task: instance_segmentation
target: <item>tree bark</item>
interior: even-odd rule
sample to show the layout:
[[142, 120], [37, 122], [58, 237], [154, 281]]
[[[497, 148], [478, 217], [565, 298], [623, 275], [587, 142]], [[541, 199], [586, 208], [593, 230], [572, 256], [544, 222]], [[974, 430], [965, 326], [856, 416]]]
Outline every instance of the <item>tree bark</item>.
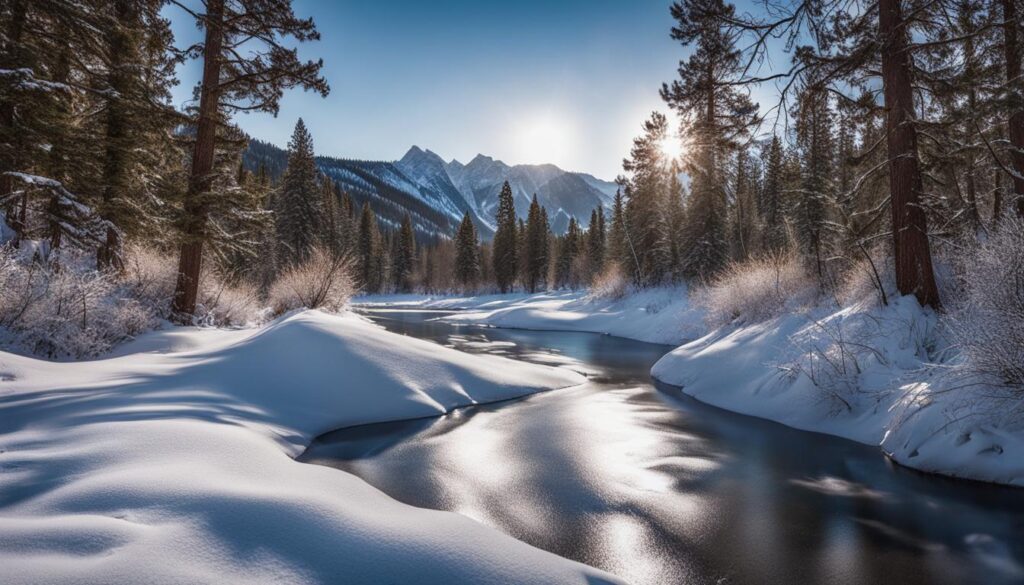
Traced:
[[219, 114], [221, 58], [223, 34], [224, 0], [208, 0], [205, 21], [204, 65], [196, 137], [193, 153], [192, 164], [184, 207], [185, 216], [183, 233], [184, 239], [180, 249], [178, 277], [172, 309], [178, 320], [187, 322], [195, 310], [202, 263], [202, 251], [207, 221], [207, 198], [212, 185], [217, 126]]
[[[0, 65], [11, 69], [25, 66], [21, 61], [22, 53], [20, 45], [26, 23], [28, 6], [24, 0], [14, 0], [11, 7], [11, 17], [8, 34], [14, 46], [14, 50], [0, 61]], [[27, 205], [27, 194], [20, 197], [18, 202], [10, 202], [7, 211], [7, 218], [16, 235], [10, 245], [18, 249], [24, 235], [25, 225], [25, 212]], [[14, 179], [5, 173], [17, 170], [16, 153], [13, 153], [0, 162], [0, 200], [7, 197], [14, 191]], [[5, 101], [0, 104], [0, 121], [9, 137], [13, 138], [15, 131], [15, 105], [9, 101]]]
[[[123, 197], [126, 169], [125, 138], [128, 131], [127, 114], [123, 100], [128, 99], [128, 74], [125, 70], [125, 61], [130, 50], [130, 40], [124, 31], [112, 26], [107, 35], [107, 48], [110, 62], [107, 82], [113, 96], [108, 98], [106, 124], [106, 148], [103, 172], [103, 189], [100, 216], [112, 224], [107, 228], [104, 241], [97, 250], [97, 270], [121, 270], [123, 266], [120, 234], [114, 226], [120, 218], [115, 210], [119, 198]], [[118, 0], [111, 5], [111, 17], [126, 26], [136, 24], [132, 11], [133, 3], [126, 0]]]
[[1012, 193], [1011, 198], [1018, 215], [1024, 219], [1024, 102], [1024, 97], [1019, 89], [1022, 85], [1021, 75], [1020, 20], [1024, 15], [1017, 14], [1016, 5], [1017, 0], [1002, 0], [1004, 23], [1004, 53], [1007, 84], [1015, 103], [1011, 104], [1011, 108], [1008, 124], [1012, 166], [1015, 174], [1012, 178]]
[[883, 43], [881, 50], [883, 89], [887, 117], [886, 124], [890, 182], [892, 223], [897, 290], [903, 295], [914, 294], [922, 306], [941, 307], [933, 269], [927, 232], [927, 218], [920, 202], [923, 187], [919, 164], [911, 76], [911, 58], [908, 46], [908, 33], [902, 10], [901, 0], [879, 0], [879, 36]]

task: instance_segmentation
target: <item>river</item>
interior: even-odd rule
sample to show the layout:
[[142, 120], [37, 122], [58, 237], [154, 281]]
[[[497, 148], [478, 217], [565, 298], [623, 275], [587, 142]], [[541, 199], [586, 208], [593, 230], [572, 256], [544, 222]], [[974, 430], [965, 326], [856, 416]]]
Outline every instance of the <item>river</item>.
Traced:
[[672, 388], [654, 388], [648, 373], [652, 364], [671, 348], [589, 333], [544, 332], [449, 325], [435, 320], [443, 312], [379, 310], [364, 313], [386, 328], [462, 350], [572, 368], [589, 376], [587, 385], [505, 402], [462, 409], [441, 417], [344, 429], [318, 437], [300, 460], [350, 471], [394, 498], [412, 505], [461, 513], [540, 548], [608, 571], [636, 584], [867, 584], [1024, 583], [1024, 490], [930, 476], [893, 465], [875, 448], [820, 434], [810, 433], [703, 405]]

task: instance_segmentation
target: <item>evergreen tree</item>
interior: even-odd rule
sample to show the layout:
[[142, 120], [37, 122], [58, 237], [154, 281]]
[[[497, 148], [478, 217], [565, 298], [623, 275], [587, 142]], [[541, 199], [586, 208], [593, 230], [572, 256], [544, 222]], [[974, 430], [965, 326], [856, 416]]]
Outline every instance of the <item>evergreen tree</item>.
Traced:
[[668, 225], [667, 232], [669, 247], [670, 277], [674, 280], [679, 280], [683, 278], [685, 267], [685, 232], [685, 208], [683, 187], [679, 180], [677, 169], [673, 166], [668, 193], [666, 199], [666, 209], [663, 213]]
[[546, 279], [548, 267], [549, 235], [549, 228], [545, 211], [539, 204], [535, 193], [532, 199], [527, 218], [523, 248], [525, 261], [524, 274], [524, 284], [531, 294], [536, 292]]
[[471, 290], [476, 286], [480, 273], [481, 264], [478, 240], [476, 228], [471, 219], [470, 212], [466, 211], [458, 229], [455, 242], [455, 277], [458, 284], [465, 290]]
[[[224, 0], [206, 0], [201, 13], [194, 13], [198, 25], [204, 29], [204, 40], [189, 53], [203, 56], [203, 74], [198, 90], [199, 98], [194, 145], [187, 189], [183, 207], [182, 240], [179, 257], [178, 276], [172, 310], [182, 319], [188, 319], [195, 310], [204, 243], [208, 238], [208, 223], [211, 207], [217, 201], [213, 189], [216, 152], [218, 147], [218, 131], [230, 112], [239, 110], [277, 113], [279, 101], [285, 89], [298, 86], [326, 95], [330, 89], [319, 73], [322, 62], [300, 62], [295, 49], [283, 40], [289, 36], [300, 42], [319, 39], [313, 19], [298, 19], [293, 13], [290, 1], [250, 3], [228, 2]], [[236, 48], [243, 43], [247, 46], [243, 56]]]
[[766, 155], [767, 163], [761, 197], [763, 221], [762, 246], [765, 251], [772, 252], [777, 252], [785, 249], [788, 245], [786, 236], [783, 193], [784, 175], [783, 147], [780, 138], [774, 134], [768, 146]]
[[833, 113], [825, 94], [811, 89], [803, 93], [797, 114], [797, 136], [801, 167], [800, 191], [795, 198], [793, 213], [800, 253], [821, 280], [824, 276], [824, 260], [826, 256], [826, 233], [827, 209], [834, 198], [832, 178], [835, 172], [831, 121]]
[[380, 273], [381, 239], [375, 214], [368, 203], [364, 203], [360, 215], [358, 238], [358, 273], [362, 289], [368, 293], [375, 293], [380, 291], [381, 286]]
[[624, 161], [624, 169], [631, 174], [629, 181], [629, 195], [625, 209], [627, 234], [635, 262], [624, 264], [629, 269], [635, 284], [645, 286], [658, 284], [663, 281], [669, 272], [669, 248], [664, 220], [664, 201], [668, 188], [671, 162], [664, 154], [661, 146], [668, 137], [668, 121], [665, 115], [655, 111], [644, 125], [644, 133], [633, 141], [630, 157]]
[[688, 60], [679, 64], [679, 79], [662, 87], [661, 96], [681, 117], [692, 144], [687, 162], [687, 171], [691, 178], [691, 191], [687, 211], [687, 263], [689, 275], [707, 279], [723, 268], [728, 258], [729, 249], [726, 236], [727, 197], [725, 192], [724, 163], [756, 121], [757, 106], [733, 83], [742, 76], [744, 69], [729, 21], [735, 18], [735, 8], [719, 0], [684, 0], [672, 4], [671, 13], [677, 24], [672, 30], [672, 37], [684, 46], [693, 48]]
[[603, 207], [599, 206], [592, 211], [588, 232], [587, 241], [587, 253], [589, 265], [589, 278], [592, 279], [597, 275], [601, 273], [604, 267], [604, 261], [606, 242]]
[[509, 182], [505, 181], [499, 195], [498, 209], [496, 213], [496, 230], [493, 242], [493, 267], [496, 283], [502, 293], [507, 293], [513, 288], [517, 274], [516, 225], [516, 217], [512, 192]]
[[613, 206], [612, 221], [608, 238], [608, 259], [618, 264], [623, 267], [632, 262], [632, 256], [630, 252], [626, 231], [625, 208], [623, 200], [621, 188], [616, 191]]
[[297, 122], [289, 145], [288, 161], [277, 200], [276, 219], [278, 241], [281, 247], [278, 258], [285, 265], [295, 265], [304, 261], [329, 228], [324, 206], [325, 199], [323, 190], [317, 182], [318, 176], [314, 156], [312, 139], [301, 117]]
[[395, 251], [393, 255], [394, 284], [397, 292], [406, 293], [411, 292], [413, 271], [415, 263], [415, 237], [410, 215], [407, 213], [403, 218], [398, 238], [396, 240]]
[[557, 250], [555, 276], [555, 285], [559, 288], [575, 288], [579, 283], [575, 273], [576, 262], [580, 251], [581, 243], [581, 235], [578, 224], [573, 216], [571, 217], [566, 234], [559, 239]]

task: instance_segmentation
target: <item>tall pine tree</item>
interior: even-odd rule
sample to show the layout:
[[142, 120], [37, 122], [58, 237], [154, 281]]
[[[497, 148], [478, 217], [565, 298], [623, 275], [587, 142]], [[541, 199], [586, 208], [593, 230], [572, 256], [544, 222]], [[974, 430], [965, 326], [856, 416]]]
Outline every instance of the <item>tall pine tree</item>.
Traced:
[[455, 278], [458, 284], [465, 290], [471, 290], [476, 286], [480, 273], [481, 266], [477, 233], [476, 229], [469, 212], [467, 210], [457, 232], [455, 242]]
[[288, 161], [277, 198], [276, 223], [278, 242], [281, 248], [277, 258], [285, 265], [299, 264], [307, 258], [328, 228], [323, 191], [318, 182], [318, 172], [315, 163], [312, 138], [301, 118], [297, 122], [288, 149]]
[[516, 248], [517, 239], [516, 232], [516, 217], [512, 192], [509, 182], [505, 181], [499, 195], [498, 208], [496, 214], [496, 230], [493, 242], [493, 267], [496, 284], [502, 293], [509, 292], [513, 288], [517, 274], [517, 258], [518, 254]]

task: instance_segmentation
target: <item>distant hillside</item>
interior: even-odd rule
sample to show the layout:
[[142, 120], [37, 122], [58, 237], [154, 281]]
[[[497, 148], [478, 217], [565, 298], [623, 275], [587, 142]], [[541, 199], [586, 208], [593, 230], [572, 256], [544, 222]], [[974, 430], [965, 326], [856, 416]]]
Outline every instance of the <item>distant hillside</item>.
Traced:
[[[553, 165], [509, 165], [481, 154], [465, 165], [457, 161], [446, 162], [435, 153], [413, 146], [401, 160], [393, 162], [352, 160], [321, 156], [316, 159], [319, 169], [334, 180], [360, 204], [368, 201], [385, 226], [397, 226], [406, 212], [411, 215], [417, 232], [423, 237], [451, 236], [465, 213], [469, 211], [483, 238], [488, 239], [493, 235], [493, 220], [502, 183], [508, 180], [513, 190], [517, 213], [525, 218], [531, 197], [536, 194], [540, 203], [548, 209], [553, 231], [563, 234], [572, 216], [584, 226], [588, 224], [591, 211], [598, 206], [609, 207], [616, 187], [614, 183], [603, 181], [587, 174], [567, 172]], [[276, 181], [285, 170], [287, 151], [268, 143], [253, 139], [243, 157], [244, 167], [254, 171], [262, 164]]]

